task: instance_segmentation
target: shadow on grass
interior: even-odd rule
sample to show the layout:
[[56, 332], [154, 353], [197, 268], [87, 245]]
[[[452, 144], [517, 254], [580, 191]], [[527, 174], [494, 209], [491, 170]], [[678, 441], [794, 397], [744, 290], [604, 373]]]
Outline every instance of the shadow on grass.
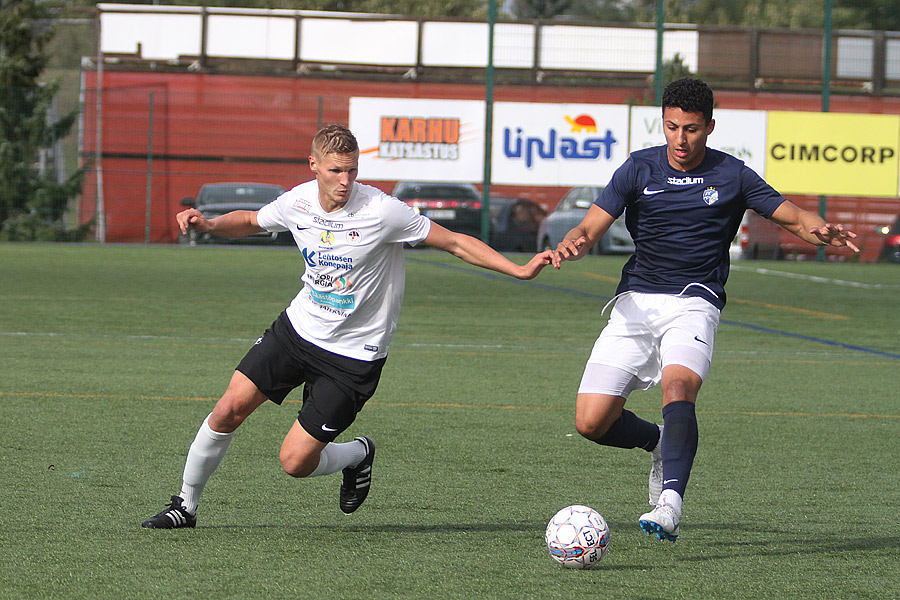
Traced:
[[690, 529], [717, 532], [722, 532], [722, 536], [740, 536], [742, 532], [752, 536], [764, 536], [759, 539], [726, 539], [704, 542], [709, 548], [724, 550], [720, 555], [698, 555], [679, 557], [679, 561], [698, 562], [731, 558], [736, 554], [745, 553], [752, 548], [755, 556], [787, 556], [817, 554], [893, 550], [900, 549], [900, 535], [851, 538], [836, 538], [828, 536], [819, 539], [802, 532], [786, 532], [782, 530], [766, 530], [738, 524], [692, 524]]

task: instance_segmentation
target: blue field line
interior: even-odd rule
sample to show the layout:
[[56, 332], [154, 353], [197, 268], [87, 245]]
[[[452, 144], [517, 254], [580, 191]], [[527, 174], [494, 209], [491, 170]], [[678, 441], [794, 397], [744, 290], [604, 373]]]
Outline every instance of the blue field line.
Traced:
[[[410, 257], [407, 254], [407, 260], [418, 264], [464, 272], [475, 276], [521, 284], [538, 289], [597, 299], [607, 303], [612, 297], [557, 286], [553, 286], [537, 283], [533, 281], [524, 281], [493, 272], [478, 270], [461, 266], [444, 264]], [[726, 320], [721, 320], [720, 323], [762, 332], [845, 349], [896, 359], [900, 359], [900, 354], [888, 352], [860, 346], [784, 331], [778, 330], [736, 321]]]

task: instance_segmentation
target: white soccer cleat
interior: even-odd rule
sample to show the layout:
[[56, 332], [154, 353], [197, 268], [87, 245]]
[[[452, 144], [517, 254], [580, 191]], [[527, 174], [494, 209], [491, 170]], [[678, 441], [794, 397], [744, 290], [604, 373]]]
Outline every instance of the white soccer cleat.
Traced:
[[648, 534], [654, 535], [660, 540], [667, 540], [675, 542], [680, 532], [679, 524], [680, 516], [673, 507], [665, 504], [659, 504], [651, 511], [641, 516], [639, 522], [641, 529]]
[[660, 495], [662, 491], [663, 479], [663, 468], [661, 452], [661, 442], [663, 429], [663, 425], [658, 425], [660, 432], [660, 439], [657, 445], [651, 452], [651, 468], [649, 476], [649, 505], [656, 506], [659, 500]]

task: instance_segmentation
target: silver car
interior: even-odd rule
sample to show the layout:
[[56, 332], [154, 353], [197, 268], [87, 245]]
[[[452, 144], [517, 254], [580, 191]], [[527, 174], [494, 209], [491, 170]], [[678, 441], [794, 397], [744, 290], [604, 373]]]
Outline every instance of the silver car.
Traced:
[[[602, 191], [604, 187], [585, 186], [574, 187], [566, 193], [557, 206], [542, 222], [538, 231], [537, 243], [540, 249], [555, 249], [564, 236], [574, 227], [580, 223], [597, 197]], [[589, 254], [625, 254], [632, 253], [635, 248], [634, 243], [625, 225], [624, 214], [612, 224], [607, 232], [595, 246], [589, 250]]]

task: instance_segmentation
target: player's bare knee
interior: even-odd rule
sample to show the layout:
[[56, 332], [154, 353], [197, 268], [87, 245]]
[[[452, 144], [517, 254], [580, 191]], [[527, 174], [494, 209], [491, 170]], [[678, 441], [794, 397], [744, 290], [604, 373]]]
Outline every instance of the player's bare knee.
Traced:
[[672, 402], [685, 401], [695, 402], [697, 395], [697, 387], [694, 383], [684, 379], [674, 379], [665, 383], [662, 389], [664, 405]]
[[282, 467], [286, 474], [296, 478], [300, 478], [308, 476], [315, 469], [315, 465], [309, 465], [308, 462], [296, 456], [286, 452], [282, 452], [280, 458]]
[[575, 425], [577, 433], [590, 440], [595, 440], [599, 438], [605, 433], [609, 426], [604, 426], [603, 422], [592, 419], [588, 419], [576, 413]]
[[280, 460], [284, 471], [290, 476], [300, 478], [309, 476], [317, 468], [319, 461], [319, 453], [311, 454], [285, 444], [280, 451]]
[[218, 402], [210, 415], [209, 426], [215, 431], [225, 433], [235, 431], [243, 421], [245, 417], [236, 411], [233, 404], [222, 400]]

